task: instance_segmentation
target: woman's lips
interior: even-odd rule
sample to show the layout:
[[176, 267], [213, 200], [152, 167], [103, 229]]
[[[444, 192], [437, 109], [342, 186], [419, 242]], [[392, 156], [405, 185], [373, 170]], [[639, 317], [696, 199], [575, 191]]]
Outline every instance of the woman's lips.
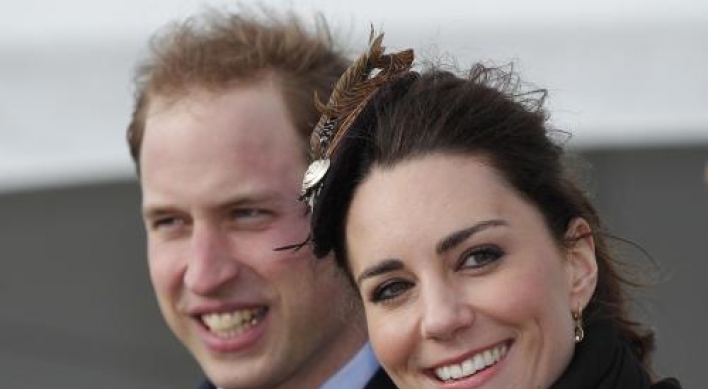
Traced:
[[439, 381], [447, 382], [464, 379], [472, 376], [494, 365], [505, 357], [509, 347], [509, 342], [503, 342], [487, 349], [477, 352], [458, 363], [453, 363], [440, 366], [433, 369], [433, 374]]

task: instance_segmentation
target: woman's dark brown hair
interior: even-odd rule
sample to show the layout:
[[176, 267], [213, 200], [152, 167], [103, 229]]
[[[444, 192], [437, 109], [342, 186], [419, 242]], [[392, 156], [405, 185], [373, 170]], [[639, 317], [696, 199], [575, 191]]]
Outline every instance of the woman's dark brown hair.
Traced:
[[622, 339], [630, 345], [639, 359], [648, 368], [654, 341], [653, 332], [631, 319], [628, 310], [627, 286], [633, 285], [619, 273], [619, 266], [610, 254], [597, 212], [579, 186], [571, 180], [563, 164], [564, 149], [552, 140], [543, 106], [546, 93], [543, 89], [522, 94], [518, 79], [512, 71], [475, 65], [465, 78], [449, 72], [433, 68], [420, 73], [410, 72], [380, 89], [358, 117], [333, 154], [330, 167], [313, 210], [313, 238], [316, 255], [322, 257], [333, 251], [340, 266], [349, 273], [345, 231], [349, 206], [357, 187], [375, 167], [392, 167], [404, 161], [432, 154], [450, 154], [483, 156], [506, 179], [517, 192], [540, 210], [550, 231], [559, 245], [570, 244], [565, 235], [569, 222], [576, 217], [583, 217], [592, 229], [598, 266], [598, 283], [590, 302], [583, 313], [585, 324], [590, 325], [598, 319], [610, 319], [616, 324]]

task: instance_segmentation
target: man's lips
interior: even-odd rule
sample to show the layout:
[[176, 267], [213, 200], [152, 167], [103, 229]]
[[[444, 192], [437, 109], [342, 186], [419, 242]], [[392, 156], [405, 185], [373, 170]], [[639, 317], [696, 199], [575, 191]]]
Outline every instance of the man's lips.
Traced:
[[197, 317], [208, 330], [215, 335], [221, 338], [230, 338], [238, 335], [246, 331], [257, 324], [266, 314], [269, 309], [265, 306], [260, 307], [240, 309], [224, 312], [208, 312], [197, 315]]

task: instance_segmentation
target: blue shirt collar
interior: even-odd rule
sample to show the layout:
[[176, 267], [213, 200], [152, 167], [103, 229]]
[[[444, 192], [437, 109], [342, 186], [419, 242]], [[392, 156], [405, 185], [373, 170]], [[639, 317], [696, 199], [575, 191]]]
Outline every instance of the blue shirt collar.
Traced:
[[363, 389], [380, 367], [378, 362], [368, 341], [357, 354], [336, 373], [327, 380], [319, 389]]

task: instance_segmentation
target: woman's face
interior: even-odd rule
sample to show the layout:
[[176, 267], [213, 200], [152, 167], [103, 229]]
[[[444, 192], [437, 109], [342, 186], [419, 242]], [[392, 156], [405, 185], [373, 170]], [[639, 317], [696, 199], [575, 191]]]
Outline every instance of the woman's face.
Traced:
[[[380, 361], [400, 388], [406, 389], [443, 388], [452, 389], [485, 388], [547, 388], [561, 375], [571, 358], [574, 350], [572, 310], [585, 306], [594, 289], [596, 270], [592, 238], [582, 239], [571, 248], [565, 249], [556, 244], [537, 209], [517, 194], [483, 158], [437, 154], [401, 163], [392, 168], [375, 168], [357, 190], [350, 208], [346, 228], [346, 240], [350, 266], [364, 302], [371, 341]], [[580, 219], [571, 222], [570, 235], [589, 231], [586, 223]]]

